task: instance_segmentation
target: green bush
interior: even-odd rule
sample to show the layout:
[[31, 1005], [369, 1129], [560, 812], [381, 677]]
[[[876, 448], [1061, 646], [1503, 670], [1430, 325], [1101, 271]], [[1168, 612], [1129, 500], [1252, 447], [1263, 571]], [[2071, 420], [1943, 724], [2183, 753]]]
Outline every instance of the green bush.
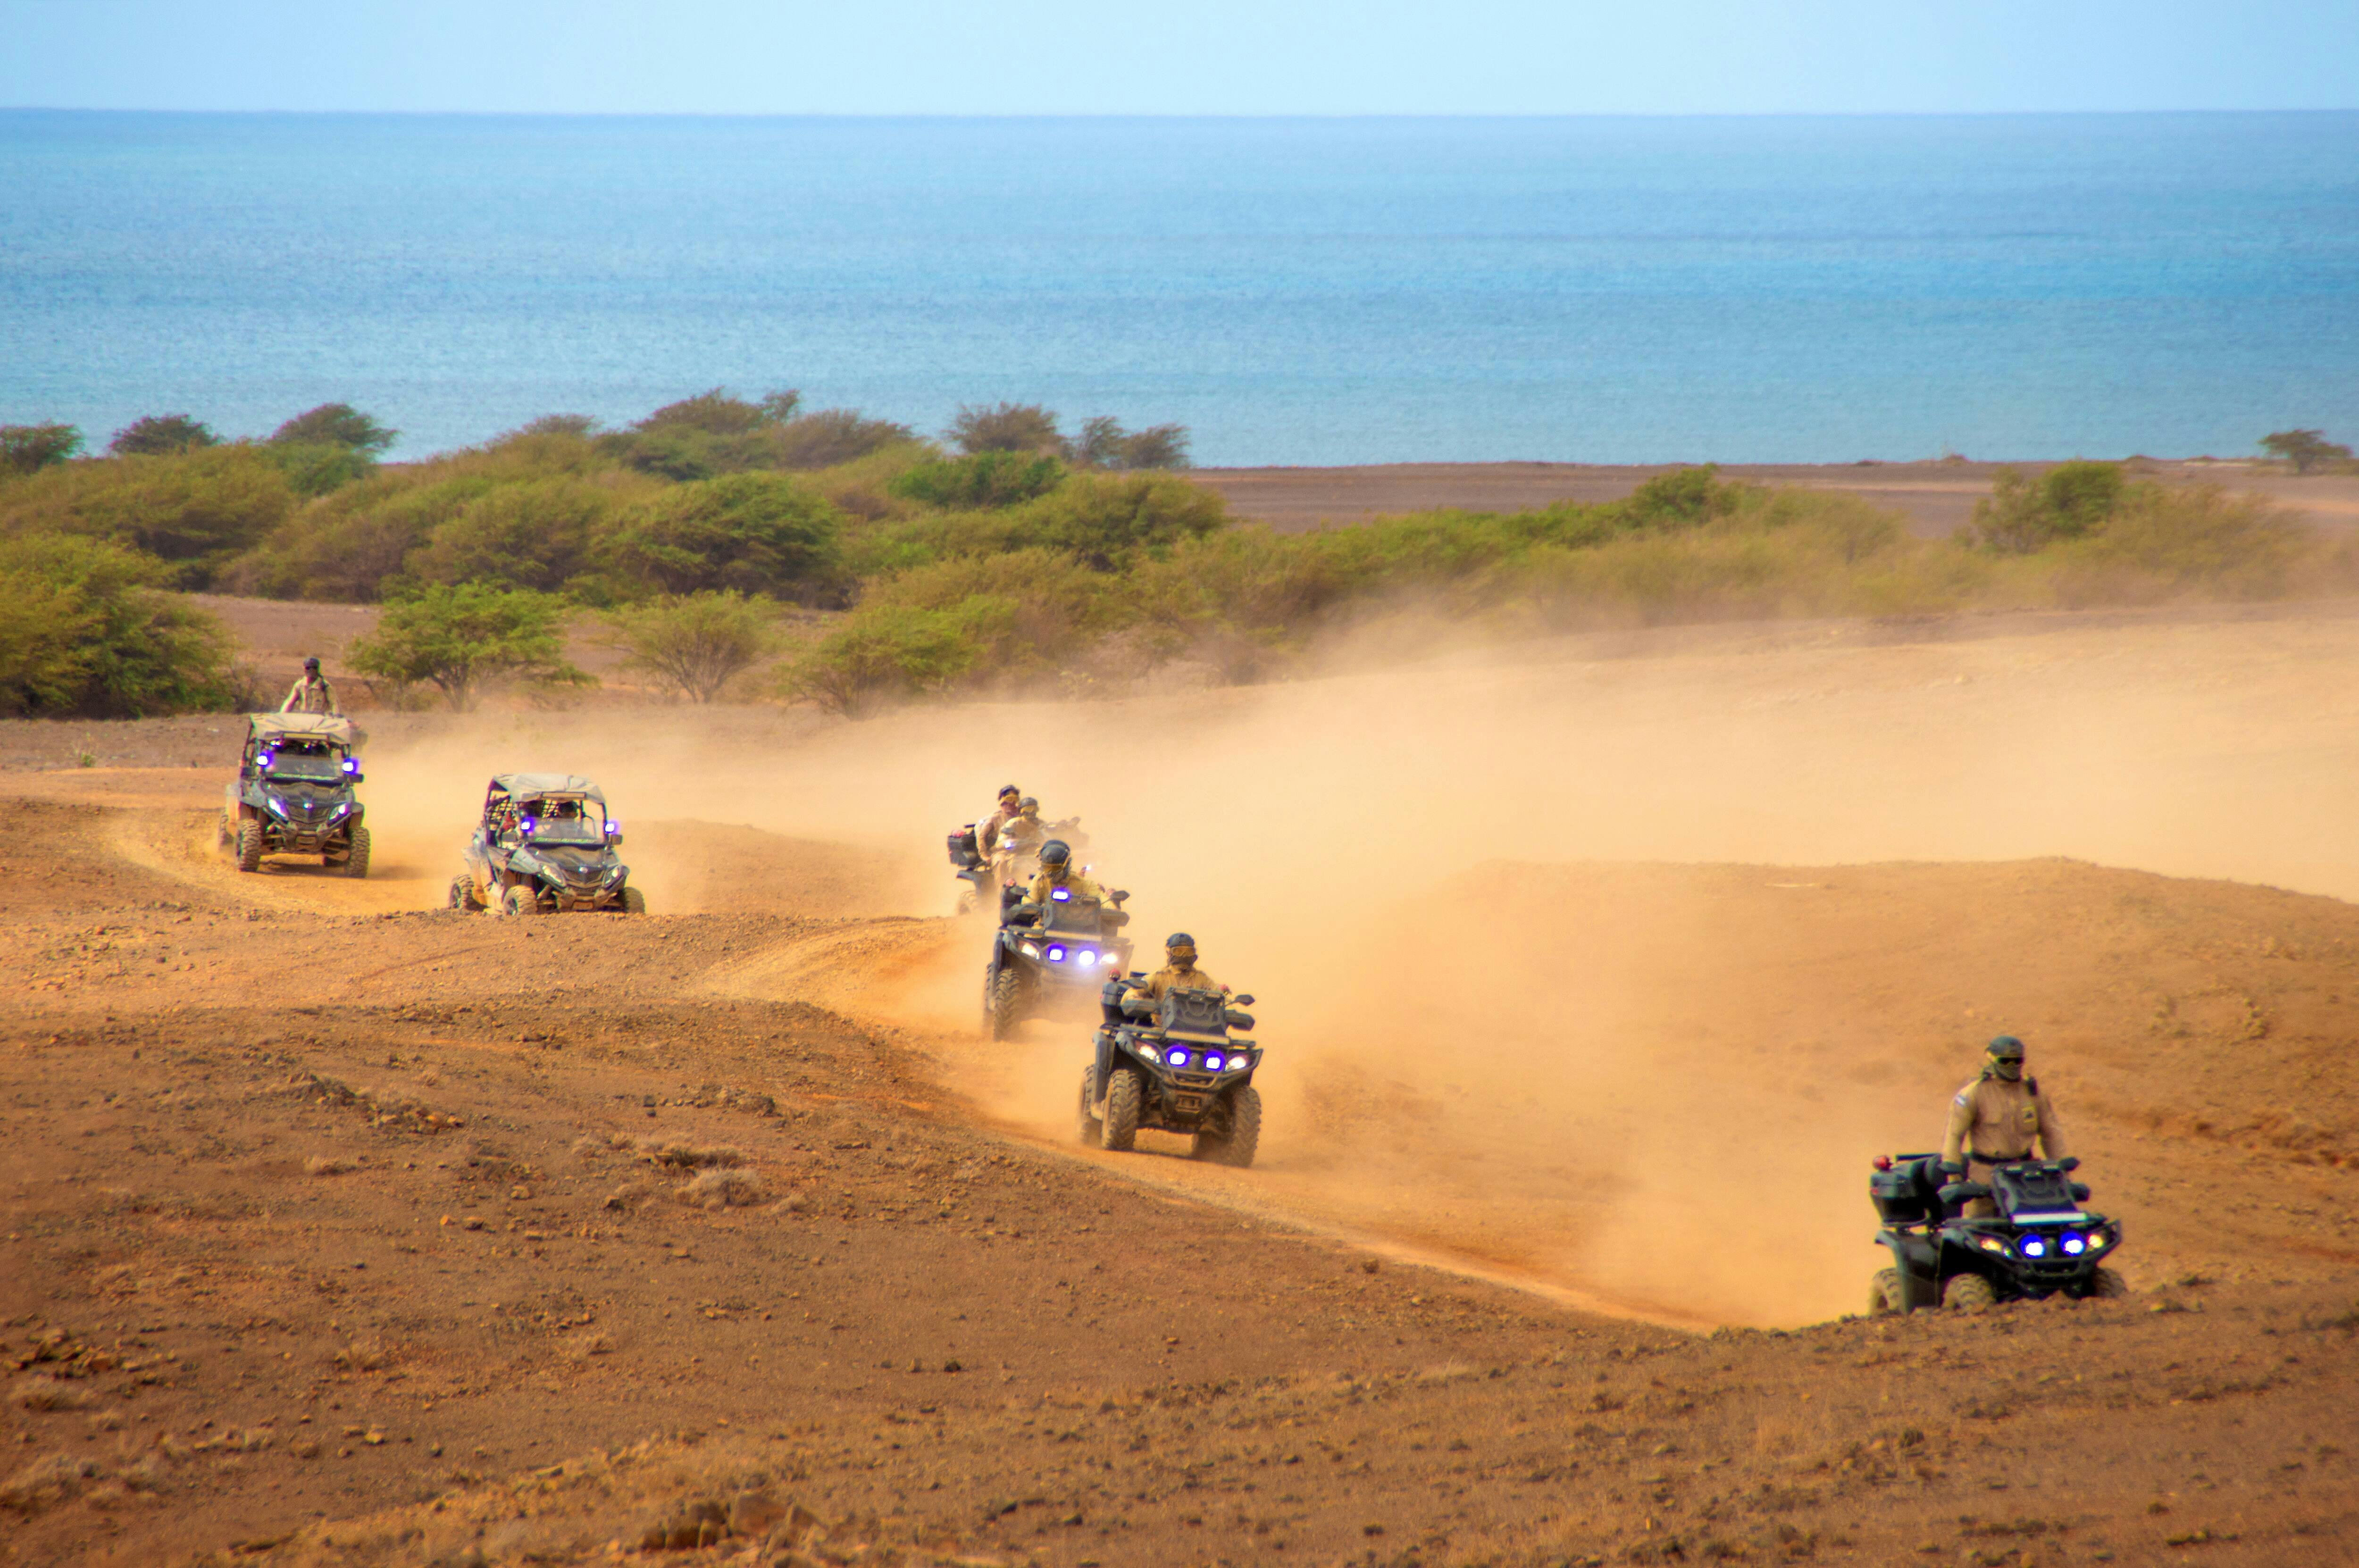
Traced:
[[115, 433], [108, 444], [108, 452], [114, 456], [170, 455], [194, 449], [221, 445], [220, 438], [201, 422], [188, 415], [145, 416]]
[[375, 464], [366, 452], [347, 447], [323, 443], [272, 442], [257, 449], [278, 468], [296, 494], [308, 499], [326, 495], [367, 478], [375, 471]]
[[2233, 496], [2214, 485], [2172, 486], [2148, 481], [2129, 485], [2103, 529], [2057, 552], [2063, 577], [2060, 596], [2067, 603], [2140, 602], [2199, 593], [2239, 600], [2273, 599], [2288, 593], [2305, 557], [2316, 551], [2316, 536], [2288, 515], [2256, 496]]
[[1077, 473], [1054, 492], [1015, 512], [1024, 540], [1067, 553], [1104, 570], [1138, 555], [1165, 550], [1183, 540], [1205, 536], [1227, 527], [1231, 521], [1223, 499], [1215, 492], [1167, 474], [1105, 475]]
[[615, 567], [626, 576], [643, 578], [662, 591], [675, 595], [725, 589], [810, 601], [838, 595], [844, 585], [842, 566], [842, 518], [836, 509], [810, 488], [784, 476], [745, 472], [668, 488], [637, 507], [625, 523], [612, 545]]
[[548, 591], [566, 588], [593, 568], [595, 554], [613, 525], [616, 507], [612, 493], [592, 481], [569, 475], [489, 486], [433, 528], [430, 536], [405, 560], [408, 574], [423, 582], [485, 581]]
[[429, 586], [387, 603], [374, 633], [355, 640], [345, 655], [352, 668], [388, 683], [398, 692], [424, 683], [438, 687], [454, 712], [471, 709], [487, 683], [512, 677], [540, 687], [595, 685], [594, 679], [562, 658], [562, 627], [571, 606], [557, 596], [482, 583]]
[[890, 421], [867, 418], [849, 409], [822, 409], [787, 422], [769, 434], [767, 443], [774, 467], [797, 470], [817, 470], [856, 461], [886, 447], [915, 441], [915, 432], [908, 426]]
[[233, 557], [256, 544], [294, 513], [295, 496], [277, 467], [255, 447], [237, 445], [189, 450], [174, 456], [116, 458], [51, 467], [0, 491], [0, 534], [62, 533], [116, 541], [168, 562], [174, 587], [206, 588]]
[[2002, 469], [1995, 478], [1993, 494], [1976, 503], [1970, 527], [1975, 542], [1997, 554], [2030, 554], [2061, 541], [2085, 537], [2104, 528], [2121, 499], [2125, 482], [2120, 464], [2074, 460], [2058, 465], [2033, 481], [2015, 469]]
[[724, 590], [664, 599], [615, 610], [605, 615], [605, 643], [626, 653], [624, 667], [658, 677], [663, 684], [696, 702], [711, 703], [734, 679], [777, 650], [777, 609], [767, 601]]
[[0, 539], [0, 711], [34, 716], [136, 717], [229, 708], [236, 688], [229, 639], [216, 621], [157, 589], [159, 569], [153, 560], [105, 539], [47, 534]]
[[892, 494], [927, 505], [946, 509], [978, 510], [1013, 506], [1048, 493], [1064, 480], [1068, 470], [1057, 458], [989, 449], [957, 458], [919, 463], [902, 471], [890, 484]]
[[785, 667], [778, 689], [788, 700], [804, 700], [848, 718], [860, 718], [892, 701], [940, 691], [974, 667], [981, 653], [966, 614], [877, 604], [860, 608], [805, 649]]
[[27, 474], [50, 466], [66, 462], [81, 449], [83, 438], [78, 428], [70, 425], [54, 423], [30, 426], [0, 426], [0, 477]]
[[890, 443], [912, 438], [907, 426], [865, 418], [852, 410], [828, 409], [800, 415], [799, 393], [774, 393], [753, 404], [716, 389], [658, 409], [628, 430], [598, 438], [601, 450], [635, 470], [680, 482], [750, 471], [818, 469], [853, 460]]

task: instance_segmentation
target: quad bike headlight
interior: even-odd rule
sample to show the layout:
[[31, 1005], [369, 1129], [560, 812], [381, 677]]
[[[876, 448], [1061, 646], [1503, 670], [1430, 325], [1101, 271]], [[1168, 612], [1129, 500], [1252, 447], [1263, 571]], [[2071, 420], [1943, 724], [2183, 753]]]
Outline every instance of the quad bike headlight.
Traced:
[[1036, 944], [1029, 942], [1025, 942], [1019, 945], [1019, 950], [1025, 957], [1037, 958], [1041, 956], [1039, 947]]
[[1168, 1053], [1167, 1059], [1169, 1065], [1176, 1067], [1182, 1067], [1188, 1065], [1190, 1059], [1189, 1051], [1180, 1048], [1172, 1048]]
[[2024, 1238], [2020, 1245], [2020, 1251], [2025, 1258], [2037, 1260], [2045, 1257], [2049, 1251], [2049, 1244], [2045, 1239], [2036, 1237]]
[[1136, 1046], [1137, 1053], [1148, 1061], [1160, 1065], [1163, 1060], [1158, 1047], [1149, 1044], [1141, 1044]]
[[2064, 1236], [2060, 1242], [2060, 1250], [2066, 1255], [2071, 1257], [2079, 1257], [2087, 1250], [2087, 1241], [2081, 1234], [2074, 1233]]

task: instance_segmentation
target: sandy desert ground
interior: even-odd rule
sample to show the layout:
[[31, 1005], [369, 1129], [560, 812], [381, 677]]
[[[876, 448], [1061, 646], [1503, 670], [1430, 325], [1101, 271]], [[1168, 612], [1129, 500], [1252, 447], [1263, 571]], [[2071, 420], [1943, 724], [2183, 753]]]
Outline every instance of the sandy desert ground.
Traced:
[[[1102, 704], [962, 706], [845, 725], [752, 708], [382, 716], [367, 764], [377, 868], [361, 883], [290, 864], [240, 877], [212, 834], [234, 725], [11, 726], [0, 737], [1, 976], [0, 1340], [15, 1368], [1, 1427], [8, 1562], [594, 1563], [643, 1554], [655, 1561], [905, 1563], [2342, 1563], [2359, 1557], [2351, 1413], [2359, 1368], [2359, 616], [2314, 608], [1758, 627], [1562, 640], [1282, 686]], [[1011, 777], [1085, 822], [1147, 937], [1185, 925], [1214, 974], [1258, 995], [1269, 1125], [1252, 1171], [1194, 1165], [1175, 1140], [1112, 1156], [1072, 1139], [1083, 1028], [1047, 1020], [996, 1045], [974, 1031], [984, 929], [954, 915], [940, 838]], [[2026, 1036], [2104, 1208], [2125, 1220], [2129, 1299], [1864, 1321], [1873, 1154], [1931, 1145], [1951, 1093], [2001, 1028]], [[508, 766], [590, 772], [606, 784], [652, 914], [507, 922], [438, 909], [484, 776]]]

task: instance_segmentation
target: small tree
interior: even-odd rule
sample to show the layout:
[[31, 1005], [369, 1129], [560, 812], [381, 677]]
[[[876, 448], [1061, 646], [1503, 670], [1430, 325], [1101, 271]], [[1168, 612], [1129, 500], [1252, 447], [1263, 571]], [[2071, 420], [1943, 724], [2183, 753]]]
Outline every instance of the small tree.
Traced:
[[2273, 456], [2290, 464], [2297, 475], [2304, 475], [2353, 459], [2353, 449], [2347, 445], [2326, 441], [2322, 429], [2291, 429], [2270, 434], [2262, 439], [2260, 446]]
[[346, 660], [358, 672], [405, 687], [429, 682], [440, 689], [454, 711], [471, 710], [484, 683], [514, 676], [543, 687], [595, 685], [595, 679], [562, 658], [561, 629], [570, 606], [555, 595], [479, 583], [431, 586], [386, 605], [375, 633], [354, 641]]
[[693, 701], [710, 704], [732, 680], [777, 650], [778, 640], [774, 610], [766, 601], [749, 599], [733, 590], [665, 598], [645, 605], [621, 608], [607, 614], [605, 644], [625, 652], [625, 668], [656, 676]]
[[193, 449], [220, 445], [220, 439], [207, 426], [188, 415], [145, 416], [114, 434], [106, 449], [111, 455], [173, 455]]
[[41, 716], [131, 717], [227, 708], [235, 684], [229, 637], [215, 620], [158, 589], [162, 568], [152, 559], [108, 540], [49, 534], [0, 540], [0, 711]]
[[338, 448], [373, 460], [390, 448], [399, 432], [340, 402], [321, 405], [283, 423], [269, 438], [270, 444], [281, 446], [322, 446]]
[[70, 460], [82, 446], [82, 438], [77, 427], [60, 423], [27, 426], [0, 426], [0, 475], [25, 474]]
[[1172, 470], [1190, 467], [1187, 450], [1190, 436], [1186, 427], [1176, 424], [1158, 425], [1133, 433], [1109, 416], [1085, 420], [1081, 436], [1073, 445], [1073, 460], [1082, 467], [1122, 470]]
[[873, 606], [855, 611], [834, 630], [810, 645], [785, 670], [780, 689], [790, 699], [805, 700], [847, 718], [860, 718], [885, 701], [939, 690], [972, 668], [980, 652], [959, 617], [950, 612], [896, 606]]
[[962, 452], [973, 454], [990, 450], [1064, 456], [1067, 445], [1058, 427], [1056, 415], [1040, 405], [1004, 402], [991, 406], [961, 406], [948, 433]]

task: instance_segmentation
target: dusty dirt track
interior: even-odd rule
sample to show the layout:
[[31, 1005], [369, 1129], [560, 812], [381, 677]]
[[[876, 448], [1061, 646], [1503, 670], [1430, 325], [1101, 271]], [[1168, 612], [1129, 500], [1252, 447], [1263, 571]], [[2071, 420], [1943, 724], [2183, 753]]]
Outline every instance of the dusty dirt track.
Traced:
[[[492, 716], [404, 730], [370, 759], [379, 875], [353, 885], [294, 868], [239, 878], [210, 841], [218, 772], [177, 765], [5, 774], [0, 806], [5, 1108], [5, 1561], [603, 1562], [681, 1506], [756, 1493], [820, 1516], [804, 1560], [1180, 1563], [2353, 1561], [2359, 1116], [2349, 1064], [2359, 975], [2358, 859], [2349, 844], [2359, 625], [2332, 619], [2057, 621], [1968, 643], [1778, 633], [1619, 651], [1584, 642], [1397, 676], [1109, 708], [966, 709], [810, 733], [756, 715]], [[1003, 1047], [971, 1033], [981, 932], [951, 919], [937, 833], [985, 801], [1014, 756], [1055, 810], [1082, 807], [1146, 925], [1190, 925], [1216, 973], [1262, 995], [1271, 1131], [1251, 1173], [1081, 1151], [1064, 1131], [1080, 1035], [1045, 1022]], [[1928, 1143], [1982, 1036], [2027, 1033], [2106, 1207], [2130, 1226], [2128, 1302], [1847, 1322], [1873, 1267], [1866, 1157]], [[656, 914], [511, 924], [435, 913], [458, 830], [490, 766], [567, 759], [609, 784]], [[760, 1546], [761, 1508], [741, 1500], [741, 1535], [667, 1561], [734, 1560]], [[188, 727], [156, 726], [153, 762], [182, 763]]]

